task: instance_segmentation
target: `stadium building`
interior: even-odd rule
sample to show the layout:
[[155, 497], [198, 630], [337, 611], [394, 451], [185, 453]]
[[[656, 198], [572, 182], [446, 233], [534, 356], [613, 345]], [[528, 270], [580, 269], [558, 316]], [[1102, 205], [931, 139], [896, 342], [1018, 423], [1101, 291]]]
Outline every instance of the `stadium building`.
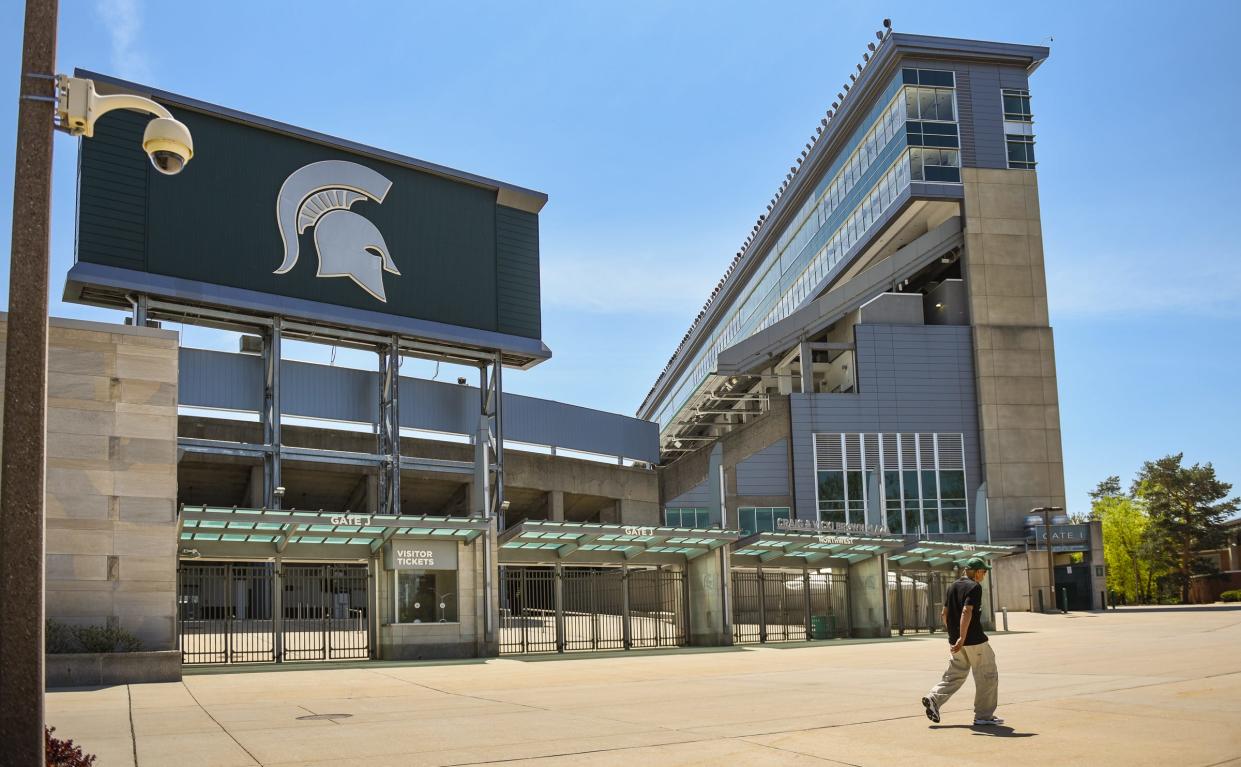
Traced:
[[[661, 499], [666, 519], [759, 531], [805, 521], [884, 531], [912, 539], [1024, 544], [1033, 532], [1032, 508], [1065, 506], [1053, 333], [1049, 324], [1036, 165], [1036, 113], [1029, 80], [1049, 54], [1043, 47], [881, 33], [823, 118], [637, 412], [660, 425]], [[1070, 590], [1074, 606], [1101, 607], [1104, 585], [1098, 536], [1079, 526], [1061, 551], [1060, 591]], [[1003, 605], [1022, 609], [1050, 600], [1045, 556], [1028, 563], [1022, 557], [1008, 559], [998, 578]]]
[[[145, 117], [112, 112], [80, 143], [76, 259], [65, 281], [65, 300], [124, 311], [125, 324], [52, 319], [49, 353], [47, 507], [47, 616], [63, 623], [126, 628], [151, 651], [141, 661], [49, 659], [49, 679], [60, 684], [176, 678], [183, 664], [422, 658], [819, 639], [936, 630], [937, 606], [956, 562], [981, 554], [1009, 573], [986, 605], [1026, 610], [1041, 587], [1038, 531], [1022, 529], [1030, 507], [1064, 504], [1054, 365], [1046, 308], [1028, 78], [1048, 53], [1042, 48], [884, 33], [832, 108], [635, 418], [504, 392], [504, 380], [551, 357], [542, 340], [537, 217], [548, 197], [528, 189], [87, 71], [101, 93], [133, 92], [159, 102], [192, 130], [197, 156], [178, 176], [156, 173], [140, 147]], [[372, 370], [293, 361], [281, 346], [294, 340], [373, 353]], [[1094, 532], [1052, 527], [1053, 551], [1068, 566], [1096, 557]], [[174, 328], [191, 324], [235, 333], [235, 352], [183, 347]], [[401, 375], [403, 359], [452, 363], [477, 372], [454, 383]], [[1089, 578], [1078, 586], [1086, 601], [1102, 586]]]

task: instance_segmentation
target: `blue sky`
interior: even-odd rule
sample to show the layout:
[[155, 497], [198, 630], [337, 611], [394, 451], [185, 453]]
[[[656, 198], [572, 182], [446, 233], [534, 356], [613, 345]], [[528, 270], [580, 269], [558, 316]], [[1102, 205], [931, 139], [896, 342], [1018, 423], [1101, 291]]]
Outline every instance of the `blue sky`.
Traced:
[[[1223, 479], [1241, 485], [1241, 385], [1241, 249], [1237, 237], [1235, 126], [1241, 123], [1233, 49], [1241, 5], [1233, 3], [1029, 3], [999, 9], [994, 3], [557, 3], [160, 3], [135, 0], [63, 0], [59, 33], [59, 69], [88, 68], [544, 191], [551, 197], [541, 217], [545, 339], [556, 357], [533, 371], [505, 376], [508, 389], [629, 414], [634, 411], [886, 14], [899, 31], [1050, 45], [1053, 54], [1032, 80], [1051, 316], [1056, 340], [1069, 510], [1085, 511], [1087, 490], [1110, 473], [1129, 479], [1143, 460], [1182, 450], [1190, 461], [1213, 461]], [[64, 274], [72, 263], [76, 140], [58, 135], [55, 168], [52, 314], [118, 321], [118, 313], [60, 303]], [[15, 98], [0, 103], [0, 238], [9, 242]], [[0, 71], [19, 72], [22, 8], [14, 1], [0, 7]], [[186, 344], [235, 349], [234, 338], [186, 327]], [[298, 345], [290, 354], [326, 362], [331, 350]], [[336, 364], [372, 365], [366, 356], [340, 352]], [[433, 376], [434, 366], [417, 362], [414, 374]], [[0, 269], [7, 304], [8, 258]]]

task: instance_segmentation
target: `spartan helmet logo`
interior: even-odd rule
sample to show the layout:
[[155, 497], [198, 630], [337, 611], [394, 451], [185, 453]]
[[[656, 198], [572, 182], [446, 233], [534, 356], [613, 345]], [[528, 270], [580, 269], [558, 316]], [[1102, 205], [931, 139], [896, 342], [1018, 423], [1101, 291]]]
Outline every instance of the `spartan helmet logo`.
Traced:
[[283, 262], [274, 274], [284, 274], [295, 266], [299, 257], [299, 234], [315, 226], [314, 239], [319, 259], [316, 277], [348, 277], [375, 298], [386, 303], [382, 272], [400, 275], [382, 235], [370, 221], [348, 209], [357, 201], [367, 199], [382, 203], [392, 184], [387, 178], [368, 168], [352, 162], [331, 160], [311, 163], [292, 173], [281, 186], [277, 202], [277, 219], [284, 246]]

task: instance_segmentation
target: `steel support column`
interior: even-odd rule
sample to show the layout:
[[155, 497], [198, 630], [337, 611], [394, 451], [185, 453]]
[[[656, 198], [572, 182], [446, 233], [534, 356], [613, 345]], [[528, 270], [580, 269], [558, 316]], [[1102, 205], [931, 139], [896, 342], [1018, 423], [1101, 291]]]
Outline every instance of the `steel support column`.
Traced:
[[400, 515], [400, 441], [399, 388], [401, 357], [397, 338], [393, 337], [391, 345], [379, 348], [379, 377], [380, 391], [379, 422], [377, 426], [378, 443], [377, 450], [381, 458], [379, 478], [380, 514]]
[[276, 490], [282, 486], [281, 473], [281, 412], [280, 389], [282, 330], [281, 318], [274, 317], [270, 328], [265, 329], [265, 342], [263, 346], [264, 380], [264, 406], [261, 414], [266, 452], [264, 456], [264, 507], [274, 509], [281, 508], [282, 497]]
[[630, 571], [627, 564], [622, 566], [621, 582], [622, 602], [622, 645], [624, 649], [629, 650], [632, 646], [631, 612], [630, 603]]
[[809, 572], [807, 568], [803, 567], [802, 576], [804, 611], [805, 634], [807, 642], [812, 640], [812, 608]]

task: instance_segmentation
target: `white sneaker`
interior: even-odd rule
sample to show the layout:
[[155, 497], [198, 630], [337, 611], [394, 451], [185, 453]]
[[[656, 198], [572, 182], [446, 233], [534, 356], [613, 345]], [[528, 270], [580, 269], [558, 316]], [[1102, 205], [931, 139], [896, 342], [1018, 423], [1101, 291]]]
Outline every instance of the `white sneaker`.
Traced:
[[938, 724], [941, 720], [939, 709], [934, 699], [929, 697], [923, 697], [921, 702], [924, 706], [926, 715], [929, 720]]
[[975, 717], [973, 724], [975, 726], [995, 726], [1004, 724], [1004, 719], [995, 716], [985, 718]]

